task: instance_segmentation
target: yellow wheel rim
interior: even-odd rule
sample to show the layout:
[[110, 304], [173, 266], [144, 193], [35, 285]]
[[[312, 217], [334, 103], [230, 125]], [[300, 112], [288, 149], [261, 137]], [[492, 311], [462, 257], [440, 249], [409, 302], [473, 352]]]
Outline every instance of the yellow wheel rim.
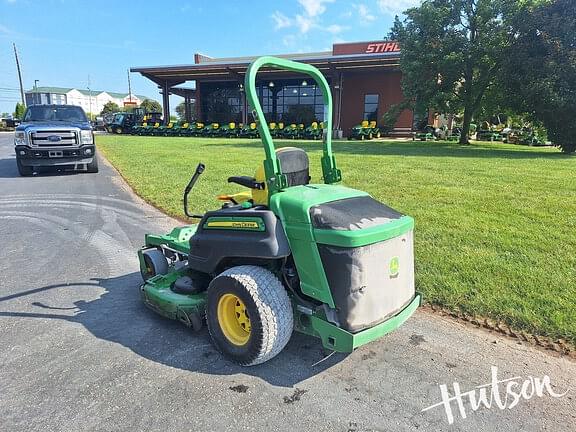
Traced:
[[235, 295], [229, 293], [222, 296], [219, 300], [217, 310], [218, 322], [223, 333], [232, 344], [240, 346], [245, 345], [249, 340], [251, 332], [251, 325], [249, 316], [245, 305], [241, 299]]

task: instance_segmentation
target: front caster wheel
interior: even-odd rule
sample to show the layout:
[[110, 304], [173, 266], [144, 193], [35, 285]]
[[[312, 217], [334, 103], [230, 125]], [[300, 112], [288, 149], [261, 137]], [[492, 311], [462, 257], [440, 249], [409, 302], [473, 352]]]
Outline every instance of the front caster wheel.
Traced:
[[273, 273], [261, 267], [245, 265], [228, 269], [212, 280], [209, 286], [207, 294], [206, 317], [209, 333], [216, 348], [229, 359], [241, 365], [250, 366], [265, 362], [276, 356], [287, 345], [293, 330], [293, 315], [291, 303], [283, 285]]
[[169, 266], [167, 260], [161, 250], [155, 249], [150, 249], [142, 252], [144, 263], [144, 268], [141, 268], [141, 274], [144, 281], [146, 281], [151, 278], [157, 275], [164, 274], [168, 273]]

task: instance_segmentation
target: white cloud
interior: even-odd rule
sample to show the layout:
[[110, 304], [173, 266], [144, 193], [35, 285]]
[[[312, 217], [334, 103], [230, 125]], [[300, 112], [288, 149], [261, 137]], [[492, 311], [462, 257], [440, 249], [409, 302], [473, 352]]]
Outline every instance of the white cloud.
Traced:
[[294, 27], [298, 33], [284, 36], [282, 40], [285, 47], [292, 47], [296, 46], [298, 41], [306, 40], [306, 35], [312, 30], [324, 31], [333, 35], [343, 32], [347, 27], [337, 24], [326, 24], [322, 22], [321, 15], [325, 13], [327, 9], [326, 5], [336, 0], [297, 0], [301, 7], [300, 11], [293, 16], [286, 16], [282, 12], [275, 10], [271, 17], [274, 23], [275, 30], [285, 29]]
[[335, 0], [297, 0], [303, 6], [305, 11], [307, 15], [311, 17], [315, 17], [323, 14], [326, 10], [325, 3], [331, 3]]
[[279, 11], [275, 11], [271, 16], [272, 18], [275, 22], [275, 29], [278, 30], [280, 29], [285, 28], [292, 26], [292, 20], [280, 12]]
[[397, 15], [402, 13], [407, 9], [415, 6], [419, 6], [421, 2], [420, 0], [378, 0], [377, 3], [380, 9], [384, 14], [393, 15]]
[[292, 47], [296, 46], [297, 39], [295, 35], [287, 35], [283, 37], [282, 41], [284, 46], [290, 48], [294, 48]]
[[364, 4], [354, 4], [353, 6], [355, 10], [356, 9], [358, 16], [363, 23], [372, 22], [376, 20], [376, 16], [370, 12], [369, 8]]
[[298, 27], [301, 33], [306, 33], [311, 29], [317, 25], [315, 19], [313, 18], [301, 15], [296, 15], [295, 20]]
[[1, 24], [0, 25], [0, 34], [7, 34], [7, 35], [12, 33], [11, 30], [7, 27]]
[[337, 34], [342, 32], [347, 28], [345, 27], [337, 24], [333, 24], [323, 28], [328, 32], [333, 34]]

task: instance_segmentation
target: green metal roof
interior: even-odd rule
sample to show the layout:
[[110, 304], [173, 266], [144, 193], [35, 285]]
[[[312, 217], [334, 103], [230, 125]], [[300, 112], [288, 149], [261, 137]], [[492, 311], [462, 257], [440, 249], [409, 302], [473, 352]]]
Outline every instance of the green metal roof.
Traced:
[[[123, 99], [129, 96], [129, 93], [110, 92], [106, 91], [92, 90], [73, 88], [51, 87], [37, 87], [26, 91], [26, 93], [39, 93], [62, 94], [66, 94], [71, 91], [75, 90], [87, 96], [92, 96], [94, 97], [102, 93], [108, 93], [111, 97], [119, 99]], [[151, 99], [147, 97], [142, 95], [133, 94], [133, 97], [140, 99], [140, 100]]]
[[73, 88], [51, 87], [39, 87], [26, 91], [26, 93], [42, 93], [61, 94], [65, 94], [72, 90], [73, 90]]

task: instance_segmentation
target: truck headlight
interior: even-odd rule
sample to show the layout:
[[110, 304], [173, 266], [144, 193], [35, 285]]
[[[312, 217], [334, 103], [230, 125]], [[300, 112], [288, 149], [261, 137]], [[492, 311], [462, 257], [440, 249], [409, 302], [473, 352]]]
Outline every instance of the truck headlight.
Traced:
[[26, 133], [23, 131], [16, 131], [14, 141], [15, 145], [25, 145], [27, 144], [26, 139]]
[[93, 135], [91, 130], [81, 130], [80, 133], [81, 140], [81, 144], [93, 144]]

